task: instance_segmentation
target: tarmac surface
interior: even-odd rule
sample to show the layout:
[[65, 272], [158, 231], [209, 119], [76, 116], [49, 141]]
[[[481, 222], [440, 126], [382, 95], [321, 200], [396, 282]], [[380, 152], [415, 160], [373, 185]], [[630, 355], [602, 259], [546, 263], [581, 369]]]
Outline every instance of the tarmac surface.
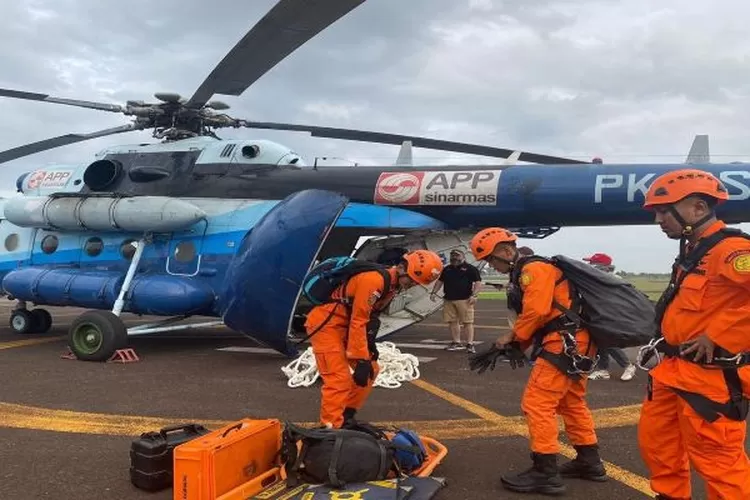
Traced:
[[[11, 500], [54, 499], [172, 499], [172, 489], [156, 493], [142, 492], [129, 483], [129, 445], [139, 434], [173, 424], [196, 422], [213, 429], [242, 418], [281, 418], [303, 423], [317, 421], [320, 386], [289, 388], [281, 367], [291, 360], [259, 348], [252, 341], [220, 327], [134, 337], [130, 341], [141, 361], [132, 364], [98, 363], [64, 359], [67, 327], [82, 310], [65, 308], [51, 309], [54, 325], [49, 334], [16, 335], [6, 325], [0, 331], [0, 376], [5, 380], [0, 396], [0, 497]], [[433, 475], [447, 478], [447, 485], [435, 498], [444, 499], [547, 498], [542, 496], [517, 494], [501, 488], [500, 475], [526, 469], [530, 464], [526, 425], [519, 406], [529, 368], [513, 370], [505, 363], [480, 376], [468, 370], [466, 351], [446, 352], [444, 348], [449, 335], [438, 314], [388, 339], [402, 350], [420, 357], [420, 378], [395, 389], [375, 388], [359, 418], [369, 421], [406, 425], [447, 445], [449, 454]], [[612, 380], [589, 382], [589, 403], [594, 412], [601, 449], [611, 479], [606, 484], [567, 479], [568, 498], [636, 499], [653, 497], [638, 447], [636, 426], [646, 378], [641, 370], [630, 383], [618, 380], [622, 369], [611, 361]], [[479, 300], [476, 317], [476, 342], [492, 342], [507, 325], [499, 300]], [[694, 499], [706, 498], [701, 480], [694, 478]], [[562, 461], [574, 455], [561, 431]], [[146, 323], [149, 319], [123, 315], [129, 325]], [[0, 309], [7, 319], [11, 302]]]

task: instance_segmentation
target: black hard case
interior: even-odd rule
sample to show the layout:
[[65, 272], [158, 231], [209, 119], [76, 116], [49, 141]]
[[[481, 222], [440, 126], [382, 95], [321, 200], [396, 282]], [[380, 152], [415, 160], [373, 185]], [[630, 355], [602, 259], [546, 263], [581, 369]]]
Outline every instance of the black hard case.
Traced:
[[147, 491], [157, 491], [171, 488], [173, 483], [173, 451], [175, 447], [210, 432], [208, 429], [198, 424], [193, 423], [166, 427], [157, 432], [148, 432], [141, 434], [140, 438], [133, 441], [131, 445], [130, 456], [130, 473], [131, 483], [138, 488]]

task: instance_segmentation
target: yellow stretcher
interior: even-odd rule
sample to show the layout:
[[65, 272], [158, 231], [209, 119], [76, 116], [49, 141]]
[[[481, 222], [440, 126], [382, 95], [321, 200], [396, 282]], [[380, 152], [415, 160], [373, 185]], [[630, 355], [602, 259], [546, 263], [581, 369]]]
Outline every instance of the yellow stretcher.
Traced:
[[445, 484], [445, 479], [431, 476], [447, 455], [448, 451], [444, 445], [435, 439], [425, 436], [419, 436], [426, 449], [426, 457], [422, 465], [407, 477], [399, 480], [392, 478], [385, 480], [350, 484], [340, 489], [319, 485], [303, 484], [290, 488], [286, 484], [287, 477], [283, 467], [276, 467], [216, 499], [217, 500], [331, 500], [339, 499], [366, 500], [394, 499], [405, 500], [430, 500]]
[[[277, 420], [258, 420], [244, 419], [177, 446], [174, 450], [175, 471], [173, 489], [173, 499], [178, 500], [387, 500], [430, 500], [445, 484], [445, 479], [433, 477], [434, 471], [447, 456], [448, 450], [443, 444], [428, 436], [419, 436], [427, 454], [421, 466], [405, 477], [396, 478], [393, 472], [389, 478], [383, 480], [349, 484], [341, 488], [335, 488], [323, 485], [301, 484], [291, 487], [287, 485], [286, 471], [278, 459], [278, 448], [281, 444], [281, 423]], [[385, 432], [389, 439], [393, 437], [393, 433]], [[301, 440], [296, 446], [302, 447]]]

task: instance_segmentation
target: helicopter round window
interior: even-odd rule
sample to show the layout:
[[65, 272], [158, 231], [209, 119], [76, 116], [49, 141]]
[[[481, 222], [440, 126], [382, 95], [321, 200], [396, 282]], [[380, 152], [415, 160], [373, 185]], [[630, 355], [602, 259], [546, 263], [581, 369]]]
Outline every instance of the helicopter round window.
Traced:
[[195, 246], [192, 241], [181, 241], [176, 247], [174, 251], [174, 255], [175, 259], [179, 262], [190, 262], [195, 258], [196, 254], [196, 250]]
[[11, 252], [16, 250], [18, 246], [19, 240], [18, 234], [12, 233], [6, 237], [4, 245], [6, 250]]
[[87, 255], [91, 257], [95, 257], [101, 254], [104, 245], [102, 239], [97, 237], [92, 237], [85, 242], [84, 249]]
[[47, 235], [42, 239], [41, 244], [41, 248], [44, 253], [48, 254], [52, 254], [57, 250], [59, 242], [58, 238], [54, 235]]
[[131, 260], [135, 253], [137, 244], [136, 240], [132, 239], [126, 239], [122, 244], [120, 248], [120, 252], [123, 257], [127, 260]]

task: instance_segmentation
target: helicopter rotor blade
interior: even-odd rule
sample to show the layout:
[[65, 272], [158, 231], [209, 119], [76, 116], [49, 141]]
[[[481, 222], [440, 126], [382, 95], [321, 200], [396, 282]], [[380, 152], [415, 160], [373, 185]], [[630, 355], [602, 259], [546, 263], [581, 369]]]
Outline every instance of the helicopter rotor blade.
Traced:
[[119, 113], [124, 111], [123, 107], [119, 105], [72, 99], [54, 97], [46, 94], [37, 93], [0, 88], [0, 97], [7, 97], [28, 100], [40, 101], [73, 106]]
[[[328, 127], [324, 127], [268, 122], [261, 122], [240, 120], [240, 125], [249, 128], [308, 132], [313, 136], [349, 140], [400, 145], [405, 141], [411, 141], [413, 147], [441, 150], [492, 157], [508, 158], [519, 151], [515, 150], [428, 138], [386, 133]], [[584, 164], [590, 162], [566, 158], [521, 151], [516, 160], [542, 164]]]
[[185, 105], [189, 108], [200, 108], [215, 94], [239, 96], [252, 84], [295, 50], [366, 0], [280, 0], [230, 51], [208, 76]]
[[59, 147], [87, 140], [141, 129], [142, 127], [132, 123], [127, 125], [106, 129], [90, 133], [82, 134], [68, 134], [31, 143], [0, 152], [0, 163], [4, 163], [18, 158]]

